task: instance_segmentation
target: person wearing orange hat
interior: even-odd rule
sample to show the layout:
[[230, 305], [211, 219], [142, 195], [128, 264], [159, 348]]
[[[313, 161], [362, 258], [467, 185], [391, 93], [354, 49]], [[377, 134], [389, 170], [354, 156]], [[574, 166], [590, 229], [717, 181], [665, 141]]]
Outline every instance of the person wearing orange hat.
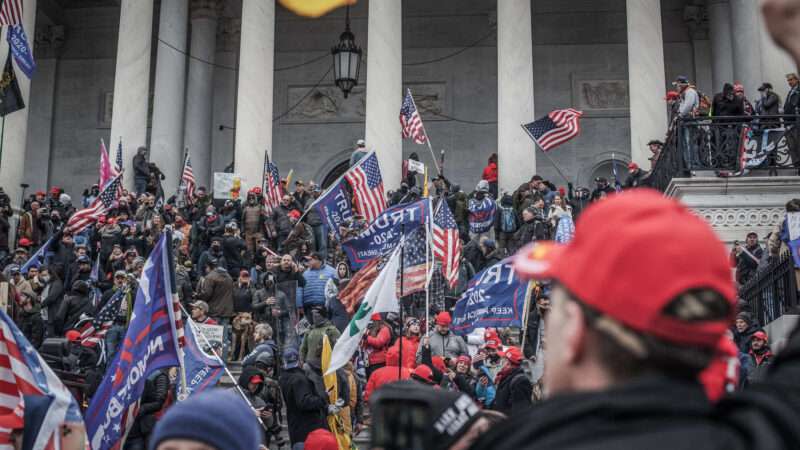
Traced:
[[452, 322], [451, 314], [446, 311], [441, 311], [435, 317], [435, 332], [430, 334], [424, 338], [422, 344], [418, 350], [416, 359], [418, 364], [422, 362], [422, 355], [423, 347], [427, 347], [430, 351], [431, 356], [440, 356], [446, 358], [454, 359], [460, 356], [469, 354], [466, 343], [462, 337], [455, 334], [449, 329]]
[[[715, 448], [723, 441], [726, 448], [758, 448], [791, 449], [800, 445], [796, 422], [800, 417], [800, 387], [796, 384], [800, 367], [800, 333], [793, 333], [784, 351], [775, 358], [762, 388], [711, 404], [697, 378], [716, 355], [719, 342], [734, 320], [736, 295], [725, 247], [708, 223], [679, 202], [647, 188], [625, 192], [588, 208], [578, 221], [574, 239], [567, 244], [540, 243], [525, 248], [514, 257], [514, 268], [519, 277], [551, 280], [553, 286], [545, 330], [547, 347], [544, 371], [545, 400], [535, 408], [515, 415], [480, 439], [472, 450], [503, 448], [578, 448], [607, 449], [640, 448], [664, 449]], [[598, 255], [603, 255], [603, 264], [598, 264]], [[516, 358], [505, 354], [510, 363]]]

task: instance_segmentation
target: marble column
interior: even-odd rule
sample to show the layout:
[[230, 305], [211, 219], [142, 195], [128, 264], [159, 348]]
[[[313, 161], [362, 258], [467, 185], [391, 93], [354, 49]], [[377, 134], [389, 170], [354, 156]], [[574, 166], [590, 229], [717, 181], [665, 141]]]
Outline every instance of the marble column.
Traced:
[[711, 95], [717, 92], [720, 92], [724, 83], [733, 81], [734, 77], [733, 66], [733, 52], [731, 27], [730, 6], [727, 0], [710, 0], [708, 5], [709, 25], [709, 34], [711, 45], [712, 80], [713, 88], [706, 94]]
[[709, 93], [713, 92], [711, 58], [711, 44], [709, 40], [709, 26], [707, 12], [706, 8], [699, 6], [687, 6], [684, 10], [684, 19], [688, 27], [692, 45], [694, 70], [693, 79], [697, 87], [703, 92]]
[[214, 70], [213, 118], [212, 123], [212, 160], [211, 172], [222, 172], [233, 160], [233, 153], [235, 132], [233, 128], [236, 118], [235, 114], [236, 102], [236, 72], [233, 68], [238, 66], [238, 51], [240, 43], [240, 36], [241, 18], [224, 18], [219, 20], [217, 53], [215, 58], [217, 65]]
[[761, 83], [761, 76], [759, 39], [759, 13], [758, 2], [754, 0], [730, 0], [731, 10], [731, 32], [733, 47], [734, 80], [744, 86], [746, 95], [752, 98]]
[[[0, 182], [10, 199], [12, 207], [16, 209], [20, 207], [21, 188], [19, 184], [30, 181], [24, 179], [25, 154], [28, 134], [28, 123], [30, 99], [30, 92], [31, 82], [15, 65], [15, 70], [22, 97], [26, 107], [5, 116], [4, 130], [2, 142], [2, 155], [0, 159]], [[25, 2], [23, 12], [23, 26], [28, 36], [29, 42], [32, 46], [35, 27], [36, 11], [36, 0]], [[8, 43], [3, 38], [0, 42], [0, 54], [4, 59], [8, 52]], [[10, 236], [14, 236], [15, 228], [9, 231]], [[16, 225], [17, 221], [12, 219], [11, 226]]]
[[116, 59], [111, 128], [109, 146], [114, 148], [121, 137], [123, 145], [123, 160], [126, 173], [124, 180], [126, 188], [133, 190], [134, 184], [132, 161], [138, 147], [146, 145], [150, 91], [150, 66], [153, 19], [153, 0], [120, 0], [120, 21]]
[[177, 191], [183, 160], [183, 133], [185, 98], [188, 20], [188, 0], [173, 0], [161, 2], [157, 50], [153, 113], [150, 148], [151, 148], [150, 160], [154, 162], [165, 175], [162, 185], [167, 196]]
[[535, 120], [534, 99], [531, 1], [527, 0], [506, 0], [497, 2], [497, 53], [498, 109], [497, 142], [499, 187], [501, 191], [513, 191], [521, 184], [530, 180], [531, 176], [536, 173], [536, 155], [537, 149], [520, 125]]
[[381, 168], [384, 186], [387, 191], [398, 188], [401, 182], [402, 152], [402, 140], [397, 117], [399, 113], [404, 93], [402, 87], [402, 0], [373, 0], [369, 2], [368, 15], [366, 102], [365, 140], [367, 148], [376, 152]]
[[52, 25], [40, 28], [36, 34], [34, 51], [36, 60], [36, 70], [31, 81], [31, 91], [35, 93], [30, 98], [28, 106], [29, 111], [28, 124], [28, 136], [26, 142], [24, 182], [29, 183], [29, 191], [46, 190], [49, 185], [49, 174], [52, 146], [53, 122], [57, 70], [59, 63], [60, 49], [64, 39], [64, 26]]
[[243, 0], [240, 46], [234, 158], [235, 162], [234, 171], [241, 175], [246, 187], [257, 186], [262, 182], [264, 151], [272, 152], [273, 91], [275, 39], [275, 2], [271, 0]]
[[184, 144], [189, 150], [194, 173], [198, 186], [209, 186], [210, 182], [212, 120], [213, 81], [216, 44], [217, 22], [220, 4], [215, 0], [191, 0], [191, 30], [189, 66], [187, 80], [184, 138]]
[[[785, 75], [793, 72], [797, 73], [798, 69], [794, 63], [788, 53], [778, 47], [774, 42], [768, 32], [764, 23], [763, 15], [759, 14], [759, 46], [760, 50], [762, 75], [761, 82], [768, 82], [772, 84], [776, 93], [778, 93], [783, 100], [790, 89], [786, 81]], [[759, 97], [758, 92], [751, 92], [750, 96], [754, 104]]]
[[626, 0], [630, 113], [631, 145], [631, 160], [643, 167], [648, 167], [649, 152], [645, 144], [650, 140], [663, 138], [667, 125], [667, 114], [663, 99], [666, 87], [660, 0]]

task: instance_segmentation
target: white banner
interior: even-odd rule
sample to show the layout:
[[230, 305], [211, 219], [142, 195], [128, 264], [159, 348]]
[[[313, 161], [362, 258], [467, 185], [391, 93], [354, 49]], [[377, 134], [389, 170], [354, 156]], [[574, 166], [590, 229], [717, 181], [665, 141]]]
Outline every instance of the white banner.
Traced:
[[410, 159], [408, 160], [407, 161], [407, 166], [409, 171], [412, 172], [411, 171], [415, 172], [419, 174], [423, 174], [425, 169], [424, 163]]
[[243, 178], [240, 174], [215, 172], [213, 182], [213, 195], [214, 199], [233, 200], [237, 199], [247, 191], [247, 186]]

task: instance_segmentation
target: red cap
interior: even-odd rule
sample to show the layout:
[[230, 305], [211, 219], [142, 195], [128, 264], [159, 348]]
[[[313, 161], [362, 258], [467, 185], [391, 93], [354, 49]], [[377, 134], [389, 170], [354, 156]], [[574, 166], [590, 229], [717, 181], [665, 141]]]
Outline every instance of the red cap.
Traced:
[[19, 239], [18, 245], [23, 247], [27, 247], [32, 245], [32, 242], [28, 239], [24, 237]]
[[299, 219], [301, 215], [300, 211], [294, 209], [290, 211], [289, 210], [288, 216], [295, 219]]
[[484, 332], [484, 341], [487, 341], [491, 339], [495, 339], [499, 340], [499, 337], [497, 332], [496, 329], [492, 328], [487, 328]]
[[44, 191], [36, 191], [35, 196], [44, 196], [46, 195]]
[[239, 276], [241, 277], [245, 277], [249, 278], [250, 276], [250, 272], [247, 270], [241, 270]]
[[757, 331], [752, 335], [752, 339], [758, 339], [767, 342], [768, 340], [768, 334], [763, 331]]
[[433, 375], [432, 371], [426, 364], [421, 364], [416, 367], [412, 373], [412, 375], [416, 377], [426, 381], [433, 384]]
[[338, 450], [339, 446], [337, 440], [331, 432], [324, 428], [318, 428], [307, 435], [307, 436], [304, 442], [304, 448], [311, 450]]
[[56, 194], [60, 193], [60, 188], [55, 186], [53, 186], [50, 191], [52, 193]]
[[506, 358], [510, 362], [515, 365], [519, 365], [522, 361], [523, 357], [522, 353], [519, 348], [515, 347], [510, 347], [504, 351], [499, 353], [500, 356]]
[[[649, 189], [635, 189], [593, 205], [583, 213], [577, 223], [574, 239], [568, 244], [561, 246], [551, 242], [528, 245], [514, 257], [514, 270], [524, 278], [555, 279], [585, 304], [633, 329], [682, 345], [695, 345], [713, 348], [733, 318], [735, 291], [725, 248], [709, 225], [677, 201], [663, 197], [660, 193]], [[731, 316], [723, 320], [686, 323], [660, 314], [666, 305], [681, 293], [694, 288], [707, 288], [719, 292], [731, 305]], [[598, 265], [598, 255], [603, 255], [603, 263]]]
[[77, 330], [68, 330], [65, 335], [66, 339], [70, 342], [73, 342], [80, 341], [81, 335], [81, 333]]
[[258, 384], [264, 383], [263, 382], [264, 380], [262, 376], [260, 375], [254, 375], [249, 378], [249, 383]]
[[734, 85], [734, 92], [744, 92], [744, 88], [742, 84], [738, 83], [737, 83], [735, 84]]
[[665, 100], [677, 100], [680, 96], [680, 95], [677, 91], [673, 91], [671, 90], [666, 93]]
[[445, 325], [449, 326], [451, 324], [452, 320], [452, 319], [449, 313], [445, 311], [442, 311], [437, 314], [435, 318], [435, 324], [438, 325]]
[[431, 357], [432, 362], [434, 367], [438, 369], [439, 371], [444, 372], [447, 368], [443, 358], [441, 356], [435, 355]]
[[371, 316], [371, 320], [375, 321], [379, 321], [382, 320], [380, 313], [373, 313]]
[[462, 355], [458, 357], [456, 361], [466, 363], [467, 365], [471, 364], [471, 359], [469, 356], [465, 355]]
[[498, 349], [499, 347], [499, 340], [496, 338], [490, 338], [485, 341], [485, 345], [483, 345], [487, 348], [494, 349]]
[[628, 169], [631, 170], [635, 170], [639, 168], [638, 164], [637, 164], [634, 162], [630, 162], [628, 165]]

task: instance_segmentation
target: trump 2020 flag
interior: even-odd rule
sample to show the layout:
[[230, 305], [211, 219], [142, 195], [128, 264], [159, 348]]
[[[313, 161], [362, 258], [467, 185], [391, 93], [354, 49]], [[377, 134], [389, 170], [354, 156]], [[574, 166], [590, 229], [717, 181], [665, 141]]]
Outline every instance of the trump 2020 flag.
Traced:
[[213, 353], [209, 354], [204, 350], [209, 347], [208, 341], [203, 339], [200, 331], [192, 320], [188, 319], [189, 326], [184, 327], [185, 334], [184, 359], [184, 365], [186, 370], [187, 390], [189, 395], [196, 394], [216, 385], [224, 371], [224, 366], [219, 357]]
[[341, 236], [339, 227], [346, 224], [352, 217], [352, 206], [348, 195], [344, 189], [344, 184], [341, 180], [333, 185], [314, 202], [313, 206], [317, 211], [327, 229], [333, 232], [337, 239], [341, 241]]
[[7, 34], [7, 40], [9, 44], [10, 51], [20, 70], [30, 79], [36, 67], [32, 51], [29, 45], [28, 40], [23, 28], [22, 24], [10, 25]]
[[145, 264], [140, 280], [133, 311], [122, 347], [109, 367], [85, 414], [85, 418], [92, 450], [120, 449], [135, 419], [147, 377], [156, 370], [164, 367], [179, 366], [177, 333], [175, 329], [168, 250], [169, 241], [165, 232], [159, 240]]
[[334, 346], [331, 356], [330, 364], [325, 374], [331, 374], [346, 364], [358, 348], [365, 331], [371, 320], [372, 314], [399, 311], [399, 302], [396, 295], [396, 286], [397, 274], [400, 262], [400, 245], [398, 247], [380, 273], [375, 281], [369, 288], [362, 303]]

